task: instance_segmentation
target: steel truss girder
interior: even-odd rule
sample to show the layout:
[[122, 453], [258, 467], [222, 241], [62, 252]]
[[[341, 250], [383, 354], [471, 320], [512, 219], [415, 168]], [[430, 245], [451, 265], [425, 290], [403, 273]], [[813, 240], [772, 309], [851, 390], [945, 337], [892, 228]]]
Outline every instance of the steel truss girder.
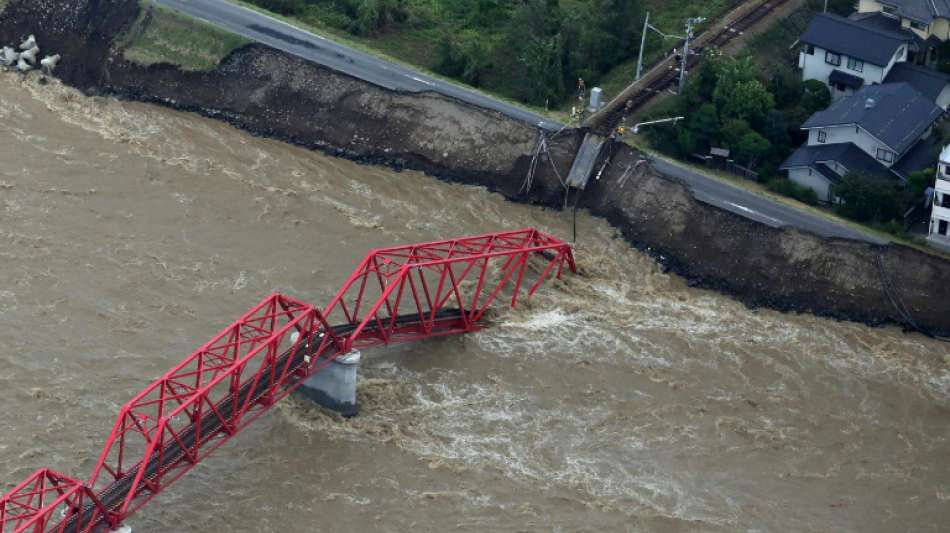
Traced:
[[[570, 245], [533, 228], [370, 251], [323, 311], [299, 300], [280, 294], [271, 294], [123, 406], [87, 483], [42, 468], [0, 498], [0, 532], [91, 532], [118, 525], [328, 363], [354, 349], [470, 332], [482, 328], [489, 306], [503, 295], [515, 306], [526, 285], [529, 297], [550, 277], [560, 278], [565, 268], [577, 272]], [[531, 273], [528, 261], [541, 257], [543, 267]]]

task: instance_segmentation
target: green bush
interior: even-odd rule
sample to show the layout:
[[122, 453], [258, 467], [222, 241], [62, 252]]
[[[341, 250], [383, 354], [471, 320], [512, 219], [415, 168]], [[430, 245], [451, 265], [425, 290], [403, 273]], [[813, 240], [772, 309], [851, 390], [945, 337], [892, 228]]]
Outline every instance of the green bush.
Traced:
[[282, 15], [289, 16], [300, 15], [306, 10], [307, 6], [306, 0], [251, 0], [253, 4]]
[[864, 223], [884, 223], [901, 218], [904, 207], [901, 193], [894, 184], [855, 174], [848, 174], [838, 183], [833, 186], [833, 194], [841, 200], [834, 206], [838, 213], [847, 218]]
[[810, 188], [802, 186], [784, 177], [776, 177], [766, 184], [768, 190], [797, 200], [810, 205], [818, 205], [819, 201], [818, 197], [814, 190]]
[[910, 238], [910, 235], [901, 223], [895, 220], [891, 220], [883, 223], [880, 222], [871, 224], [872, 228], [899, 238], [906, 239]]

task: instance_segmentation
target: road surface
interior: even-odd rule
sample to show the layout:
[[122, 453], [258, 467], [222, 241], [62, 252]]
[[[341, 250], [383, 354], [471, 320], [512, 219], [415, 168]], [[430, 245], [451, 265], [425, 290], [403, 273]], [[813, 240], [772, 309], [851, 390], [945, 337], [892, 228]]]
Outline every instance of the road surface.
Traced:
[[680, 179], [691, 187], [697, 200], [719, 207], [776, 228], [786, 226], [790, 226], [827, 237], [838, 237], [883, 244], [889, 242], [877, 236], [795, 208], [784, 203], [771, 199], [709, 177], [691, 169], [661, 158], [653, 158], [652, 166], [657, 172]]
[[[411, 69], [337, 43], [326, 38], [300, 29], [256, 11], [222, 0], [151, 0], [155, 4], [176, 10], [252, 40], [393, 90], [418, 92], [432, 91], [470, 103], [549, 130], [561, 130], [561, 124], [531, 112], [448, 82], [427, 76]], [[657, 159], [653, 166], [658, 172], [681, 179], [691, 186], [697, 199], [774, 227], [791, 226], [824, 236], [849, 238], [882, 244], [887, 242], [877, 237], [791, 207], [787, 205], [724, 183], [669, 161]]]
[[155, 4], [179, 11], [255, 41], [390, 89], [413, 92], [432, 91], [456, 98], [475, 105], [501, 112], [508, 116], [551, 130], [561, 129], [561, 125], [537, 114], [499, 101], [474, 91], [432, 77], [340, 44], [318, 35], [300, 29], [251, 9], [222, 0], [151, 0]]

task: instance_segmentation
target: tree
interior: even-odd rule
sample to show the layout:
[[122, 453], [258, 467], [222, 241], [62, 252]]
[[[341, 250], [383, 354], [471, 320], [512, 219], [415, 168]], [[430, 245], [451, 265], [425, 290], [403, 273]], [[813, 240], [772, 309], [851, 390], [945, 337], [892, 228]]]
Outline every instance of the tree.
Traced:
[[936, 170], [932, 168], [911, 173], [908, 177], [906, 188], [906, 195], [909, 205], [919, 205], [924, 199], [924, 194], [927, 188], [933, 186], [936, 174]]
[[710, 103], [705, 103], [689, 118], [688, 127], [692, 132], [697, 142], [707, 147], [712, 146], [719, 138], [721, 134], [721, 125], [717, 111], [714, 105]]
[[255, 0], [255, 3], [266, 9], [283, 15], [290, 16], [299, 15], [305, 10], [306, 6], [305, 0]]
[[455, 34], [443, 36], [440, 48], [440, 60], [436, 68], [439, 73], [460, 79], [475, 86], [479, 86], [483, 77], [492, 66], [493, 46], [477, 32], [470, 30], [464, 30]]
[[676, 130], [677, 140], [676, 138], [678, 155], [683, 158], [688, 157], [693, 154], [696, 153], [697, 147], [696, 139], [691, 131], [685, 128], [679, 128]]
[[729, 88], [721, 89], [718, 85], [716, 91], [717, 96], [716, 103], [721, 117], [742, 119], [747, 121], [751, 124], [762, 125], [769, 110], [774, 109], [774, 100], [772, 96], [758, 80], [740, 81]]
[[718, 50], [710, 50], [705, 52], [698, 68], [691, 75], [684, 90], [683, 99], [689, 109], [713, 100], [713, 95], [726, 61]]
[[804, 113], [809, 116], [818, 111], [826, 109], [831, 103], [832, 96], [828, 87], [823, 83], [817, 80], [806, 80], [802, 85], [802, 93], [800, 103]]
[[402, 22], [406, 20], [409, 14], [406, 4], [406, 0], [345, 0], [349, 5], [353, 20], [348, 31], [358, 35], [370, 35], [384, 29], [394, 22]]
[[848, 174], [837, 184], [833, 186], [832, 191], [838, 202], [835, 208], [842, 216], [861, 222], [873, 222], [882, 223], [901, 218], [903, 210], [899, 192], [894, 184], [870, 177], [854, 174]]
[[723, 60], [719, 75], [713, 95], [713, 101], [716, 105], [722, 120], [733, 118], [746, 120], [751, 124], [758, 125], [763, 123], [767, 112], [775, 106], [775, 100], [762, 84], [754, 77], [756, 72], [749, 56], [738, 59]]
[[798, 72], [794, 72], [789, 68], [782, 66], [776, 71], [769, 80], [768, 87], [769, 92], [774, 96], [775, 104], [780, 108], [787, 108], [795, 105], [800, 101], [803, 90], [803, 85]]
[[737, 143], [735, 150], [735, 156], [737, 160], [744, 163], [750, 167], [754, 167], [768, 152], [771, 148], [769, 141], [756, 132], [750, 131], [742, 136]]
[[740, 141], [745, 135], [753, 131], [747, 121], [740, 119], [730, 119], [723, 122], [723, 126], [721, 130], [722, 134], [722, 139], [733, 151], [737, 148]]
[[790, 144], [789, 129], [784, 114], [780, 111], [776, 109], [767, 111], [765, 123], [761, 131], [767, 140], [773, 145], [786, 147]]
[[515, 10], [509, 22], [497, 59], [502, 68], [500, 73], [512, 87], [517, 97], [525, 101], [542, 105], [548, 100], [559, 101], [567, 94], [562, 60], [564, 56], [561, 28], [563, 14], [560, 9], [558, 0], [526, 0]]

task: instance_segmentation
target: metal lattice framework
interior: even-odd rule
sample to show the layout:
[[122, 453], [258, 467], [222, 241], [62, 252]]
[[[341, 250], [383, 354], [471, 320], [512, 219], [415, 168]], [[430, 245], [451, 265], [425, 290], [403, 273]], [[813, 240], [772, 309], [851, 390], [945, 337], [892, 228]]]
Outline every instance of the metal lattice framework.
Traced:
[[[285, 295], [272, 294], [125, 404], [122, 408], [87, 484], [48, 469], [40, 469], [0, 499], [0, 532], [85, 532], [114, 528], [323, 367], [350, 350], [474, 331], [484, 326], [487, 310], [502, 295], [514, 306], [526, 286], [529, 297], [551, 276], [560, 277], [565, 267], [576, 273], [571, 246], [534, 228], [421, 244], [381, 249], [369, 253], [324, 310]], [[533, 258], [542, 265], [532, 269]]]

